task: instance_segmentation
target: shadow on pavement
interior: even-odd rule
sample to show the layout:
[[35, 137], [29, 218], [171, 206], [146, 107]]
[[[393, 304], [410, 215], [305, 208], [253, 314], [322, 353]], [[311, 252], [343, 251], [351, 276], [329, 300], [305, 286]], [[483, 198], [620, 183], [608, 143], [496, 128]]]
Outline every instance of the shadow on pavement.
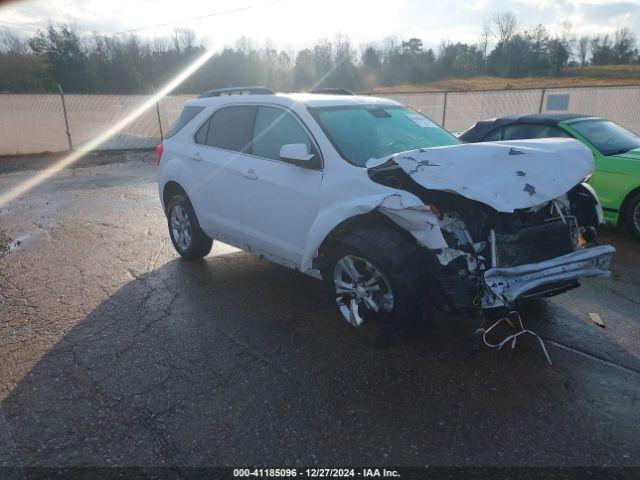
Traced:
[[[11, 462], [27, 465], [239, 465], [262, 464], [285, 466], [300, 464], [343, 465], [587, 465], [631, 462], [619, 455], [624, 449], [638, 459], [637, 425], [639, 421], [638, 378], [551, 347], [555, 363], [550, 369], [537, 349], [523, 344], [514, 351], [483, 351], [471, 356], [468, 334], [477, 322], [441, 316], [417, 338], [381, 352], [374, 351], [346, 327], [329, 306], [318, 281], [241, 253], [210, 257], [197, 265], [175, 260], [126, 284], [81, 321], [38, 363], [1, 404], [15, 444]], [[547, 336], [560, 329], [550, 306], [543, 302], [534, 305], [538, 324]]]

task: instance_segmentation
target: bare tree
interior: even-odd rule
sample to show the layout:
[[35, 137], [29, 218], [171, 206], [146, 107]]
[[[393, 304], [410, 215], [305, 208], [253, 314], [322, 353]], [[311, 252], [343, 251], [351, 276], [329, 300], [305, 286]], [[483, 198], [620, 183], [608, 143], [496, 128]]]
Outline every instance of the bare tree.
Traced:
[[159, 54], [166, 51], [170, 50], [170, 41], [168, 37], [164, 36], [155, 36], [150, 40], [151, 50], [154, 54]]
[[507, 42], [517, 33], [519, 26], [516, 16], [511, 11], [504, 11], [494, 14], [491, 20], [491, 30], [492, 34], [496, 39], [498, 43], [503, 43]]
[[623, 28], [616, 31], [614, 35], [614, 43], [613, 47], [615, 59], [615, 62], [619, 64], [626, 64], [630, 63], [637, 53], [635, 49], [636, 40], [630, 29], [626, 28]]
[[559, 39], [562, 45], [569, 55], [570, 58], [573, 54], [576, 44], [576, 40], [575, 36], [572, 32], [573, 24], [569, 21], [564, 21], [560, 24], [559, 35]]
[[[560, 74], [571, 58], [582, 64], [605, 65], [640, 61], [634, 33], [628, 29], [619, 30], [615, 34], [574, 37], [569, 22], [560, 23], [553, 37], [540, 25], [525, 30], [512, 12], [503, 11], [482, 18], [477, 44], [444, 42], [437, 54], [417, 37], [401, 39], [389, 37], [375, 44], [356, 49], [346, 35], [338, 34], [333, 41], [322, 39], [312, 47], [299, 51], [278, 49], [272, 41], [265, 41], [263, 47], [245, 36], [217, 52], [179, 89], [183, 92], [196, 92], [211, 88], [251, 83], [268, 85], [279, 90], [309, 88], [321, 80], [320, 86], [338, 86], [353, 89], [390, 85], [418, 84], [450, 77], [466, 77], [487, 73], [494, 75], [518, 77], [553, 73]], [[23, 40], [19, 34], [0, 29], [0, 90], [26, 91], [55, 89], [58, 82], [68, 90], [128, 93], [149, 91], [183, 68], [205, 45], [189, 30], [177, 30], [172, 34], [154, 38], [114, 35], [79, 35], [71, 26], [48, 27]]]
[[584, 34], [583, 36], [579, 37], [577, 41], [577, 55], [581, 66], [583, 67], [587, 64], [587, 60], [589, 53], [589, 48], [590, 38]]
[[492, 34], [491, 20], [485, 16], [483, 16], [481, 26], [481, 30], [480, 37], [478, 43], [479, 48], [482, 53], [483, 58], [487, 59], [490, 41]]
[[342, 33], [337, 33], [335, 37], [335, 57], [336, 63], [346, 62], [355, 63], [356, 53], [351, 44], [350, 40], [348, 36]]
[[562, 22], [559, 27], [558, 35], [563, 42], [570, 42], [574, 36], [572, 32], [573, 26], [571, 22], [567, 20]]
[[175, 51], [179, 53], [190, 52], [195, 48], [196, 43], [196, 39], [194, 31], [190, 29], [185, 28], [175, 29], [173, 36], [172, 34], [172, 39]]
[[[332, 42], [325, 38], [324, 38], [317, 41], [312, 50], [312, 60], [315, 71], [316, 80], [318, 80], [326, 75], [333, 67], [334, 55], [334, 51]], [[323, 83], [317, 86], [325, 86], [325, 84]]]
[[383, 39], [382, 44], [382, 53], [385, 58], [397, 51], [399, 48], [398, 40], [395, 36], [391, 35]]
[[16, 54], [21, 55], [26, 55], [29, 51], [28, 42], [22, 39], [15, 33], [7, 29], [2, 29], [4, 30], [0, 30], [0, 52]]
[[594, 36], [590, 40], [591, 64], [596, 65], [608, 65], [614, 63], [614, 55], [610, 35], [606, 34]]
[[[235, 50], [245, 55], [247, 55], [256, 49], [256, 47], [251, 39], [243, 35], [235, 42]], [[272, 45], [266, 43], [265, 48], [271, 48]]]

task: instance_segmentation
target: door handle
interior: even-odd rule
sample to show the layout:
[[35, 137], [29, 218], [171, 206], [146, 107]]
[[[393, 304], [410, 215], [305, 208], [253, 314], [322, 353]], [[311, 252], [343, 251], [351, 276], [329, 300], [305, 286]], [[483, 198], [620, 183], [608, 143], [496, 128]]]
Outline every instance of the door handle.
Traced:
[[252, 180], [257, 180], [258, 177], [253, 169], [250, 169], [248, 170], [242, 174], [245, 178]]
[[190, 156], [191, 159], [195, 161], [202, 161], [202, 158], [200, 152], [195, 152], [194, 154]]

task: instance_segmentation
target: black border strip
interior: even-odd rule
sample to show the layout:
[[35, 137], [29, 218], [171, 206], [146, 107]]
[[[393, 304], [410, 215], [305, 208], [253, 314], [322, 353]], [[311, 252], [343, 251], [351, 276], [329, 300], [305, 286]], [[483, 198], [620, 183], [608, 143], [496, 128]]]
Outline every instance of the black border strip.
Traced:
[[[199, 479], [227, 479], [278, 478], [336, 478], [353, 479], [382, 478], [412, 480], [453, 479], [477, 480], [481, 479], [502, 480], [534, 479], [583, 480], [595, 479], [628, 480], [640, 478], [640, 467], [464, 467], [342, 467], [338, 469], [310, 467], [290, 467], [274, 469], [270, 467], [189, 467], [176, 466], [167, 468], [155, 467], [0, 467], [0, 479], [50, 480], [85, 479], [100, 480], [123, 479], [146, 480]], [[295, 470], [296, 474], [287, 476], [270, 474], [269, 470]], [[332, 476], [330, 470], [348, 471], [353, 469], [352, 475]]]

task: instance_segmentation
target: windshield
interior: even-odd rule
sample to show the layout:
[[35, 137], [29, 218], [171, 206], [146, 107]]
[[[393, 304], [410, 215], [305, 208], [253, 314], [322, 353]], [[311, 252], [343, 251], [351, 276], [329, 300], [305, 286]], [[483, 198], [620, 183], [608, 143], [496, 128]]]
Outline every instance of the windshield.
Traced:
[[620, 126], [612, 122], [604, 120], [587, 120], [574, 123], [569, 126], [583, 136], [596, 148], [604, 155], [613, 155], [625, 153], [631, 150], [640, 148], [640, 137]]
[[370, 158], [379, 158], [406, 150], [460, 144], [455, 137], [423, 115], [405, 107], [357, 106], [347, 106], [343, 107], [326, 107], [311, 109], [324, 131], [344, 159], [357, 166], [363, 167]]

